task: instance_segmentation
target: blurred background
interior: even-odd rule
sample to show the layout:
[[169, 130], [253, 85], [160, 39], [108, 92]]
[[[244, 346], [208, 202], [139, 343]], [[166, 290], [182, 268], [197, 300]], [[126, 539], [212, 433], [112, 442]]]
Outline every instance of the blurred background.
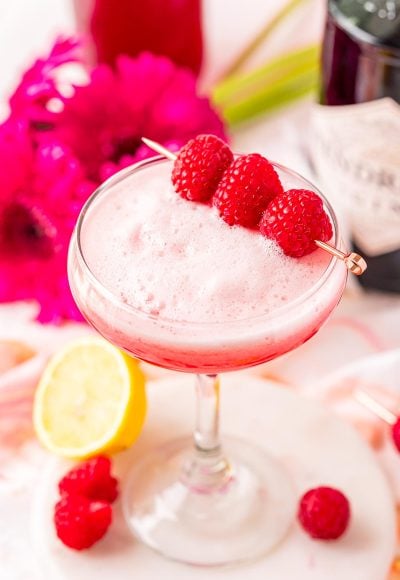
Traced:
[[[326, 10], [326, 0], [278, 1], [249, 0], [244, 9], [242, 0], [198, 0], [186, 2], [188, 9], [199, 12], [202, 37], [201, 67], [197, 85], [200, 93], [210, 95], [224, 79], [258, 70], [281, 55], [308, 47], [316, 48], [322, 37]], [[6, 99], [11, 94], [24, 70], [36, 59], [45, 55], [57, 36], [88, 32], [88, 23], [95, 5], [94, 0], [38, 0], [34, 2], [0, 0], [0, 52], [1, 64], [0, 91], [0, 114], [7, 115]], [[304, 90], [309, 95], [302, 99], [303, 106], [290, 108], [281, 116], [279, 103], [274, 102], [270, 112], [268, 102], [254, 118], [245, 110], [238, 126], [228, 121], [229, 129], [237, 150], [250, 151], [260, 151], [309, 175], [308, 167], [299, 149], [299, 135], [310, 104], [316, 97], [316, 67], [311, 70], [314, 77]], [[174, 34], [184, 26], [188, 26], [187, 39], [182, 39], [190, 42], [190, 25], [163, 20], [161, 16], [157, 26], [174, 28]], [[119, 11], [119, 5], [106, 0], [102, 5], [106, 13]], [[153, 13], [162, 2], [152, 2], [142, 7], [149, 13]], [[262, 77], [256, 81], [266, 86], [269, 82]], [[118, 23], [109, 21], [108, 28], [118, 27]], [[222, 106], [216, 97], [216, 105], [221, 110]], [[276, 17], [278, 25], [270, 27]], [[155, 37], [162, 31], [155, 29]], [[288, 13], [283, 12], [289, 6]]]
[[[4, 95], [14, 87], [17, 74], [21, 72], [33, 59], [46, 52], [57, 34], [73, 34], [76, 30], [75, 8], [73, 0], [37, 0], [33, 2], [18, 0], [11, 2], [0, 0], [0, 45], [1, 65], [0, 92]], [[287, 4], [286, 0], [269, 1], [257, 0], [248, 0], [244, 9], [241, 0], [204, 0], [202, 4], [202, 24], [204, 31], [204, 63], [201, 76], [202, 86], [208, 87], [219, 78], [238, 55], [260, 30], [264, 24], [276, 14]], [[263, 63], [267, 58], [291, 48], [307, 44], [321, 37], [325, 8], [325, 0], [311, 0], [303, 3], [303, 8], [282, 24], [282, 28], [271, 37], [267, 46], [262, 46], [249, 60], [247, 67]], [[91, 7], [92, 0], [77, 0], [76, 5], [84, 12]]]

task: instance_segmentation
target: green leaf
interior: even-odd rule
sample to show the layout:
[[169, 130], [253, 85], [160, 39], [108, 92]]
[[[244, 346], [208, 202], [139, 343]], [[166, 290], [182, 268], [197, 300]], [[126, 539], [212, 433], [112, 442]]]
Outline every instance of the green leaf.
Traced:
[[238, 73], [238, 72], [246, 62], [268, 38], [275, 29], [279, 27], [280, 23], [286, 19], [290, 14], [303, 4], [308, 2], [311, 0], [289, 0], [281, 7], [271, 20], [269, 16], [267, 21], [258, 33], [234, 60], [224, 74], [224, 78], [230, 77]]
[[311, 92], [316, 91], [318, 84], [318, 68], [287, 79], [273, 85], [265, 87], [265, 89], [254, 94], [250, 97], [237, 103], [233, 103], [222, 109], [222, 114], [228, 124], [233, 125], [245, 121], [263, 113], [270, 113]]
[[229, 123], [238, 123], [263, 112], [271, 111], [288, 103], [316, 89], [318, 82], [319, 60], [319, 45], [312, 45], [302, 49], [292, 51], [276, 58], [259, 68], [244, 75], [237, 76], [226, 80], [216, 86], [213, 91], [211, 97], [214, 104]]

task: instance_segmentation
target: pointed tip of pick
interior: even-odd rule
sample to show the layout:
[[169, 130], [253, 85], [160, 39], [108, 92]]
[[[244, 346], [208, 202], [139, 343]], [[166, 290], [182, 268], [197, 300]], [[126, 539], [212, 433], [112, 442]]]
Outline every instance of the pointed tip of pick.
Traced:
[[145, 137], [141, 137], [141, 141], [148, 146], [151, 147], [151, 144], [152, 146], [154, 142], [151, 140]]
[[176, 159], [176, 155], [160, 144], [152, 140], [145, 137], [142, 137], [141, 139], [143, 143], [151, 149], [160, 154], [166, 157], [171, 160], [175, 160]]

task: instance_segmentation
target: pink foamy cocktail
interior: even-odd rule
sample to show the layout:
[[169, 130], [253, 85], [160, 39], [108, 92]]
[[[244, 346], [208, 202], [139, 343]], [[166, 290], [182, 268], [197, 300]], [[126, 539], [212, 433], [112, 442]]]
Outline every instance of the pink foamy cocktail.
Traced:
[[[270, 360], [302, 344], [316, 332], [339, 301], [346, 278], [346, 268], [321, 249], [300, 259], [286, 257], [273, 241], [269, 241], [258, 232], [239, 227], [230, 227], [219, 217], [214, 207], [181, 199], [174, 191], [170, 178], [172, 164], [166, 160], [143, 164], [141, 169], [129, 170], [113, 179], [91, 204], [80, 227], [80, 247], [91, 277], [82, 276], [79, 255], [75, 255], [70, 265], [72, 290], [83, 313], [101, 334], [133, 355], [163, 367], [190, 372], [214, 373], [247, 367]], [[285, 187], [294, 187], [298, 177], [277, 168]]]
[[[126, 520], [133, 533], [154, 549], [172, 559], [201, 566], [229, 564], [254, 558], [273, 548], [285, 535], [293, 520], [296, 504], [290, 479], [282, 466], [269, 454], [253, 445], [233, 439], [221, 445], [218, 426], [219, 402], [219, 383], [216, 373], [239, 369], [265, 362], [297, 347], [316, 333], [340, 299], [347, 277], [346, 265], [319, 249], [300, 259], [286, 257], [276, 245], [256, 231], [226, 225], [212, 206], [184, 200], [174, 191], [171, 182], [171, 161], [152, 159], [122, 171], [101, 186], [83, 209], [71, 242], [69, 258], [69, 275], [72, 292], [83, 314], [103, 336], [133, 355], [166, 368], [197, 373], [197, 404], [194, 440], [178, 439], [135, 460], [128, 483], [124, 484], [123, 503]], [[291, 171], [276, 165], [284, 188], [314, 189], [310, 183]], [[333, 225], [335, 246], [340, 246], [337, 222], [329, 203], [324, 203]]]

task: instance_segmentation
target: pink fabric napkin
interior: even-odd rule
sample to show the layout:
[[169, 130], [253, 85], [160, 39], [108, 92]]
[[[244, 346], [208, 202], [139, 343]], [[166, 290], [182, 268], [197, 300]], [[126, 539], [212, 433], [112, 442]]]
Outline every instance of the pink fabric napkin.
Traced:
[[35, 312], [35, 306], [27, 304], [0, 305], [0, 447], [19, 445], [32, 435], [32, 428], [31, 415], [34, 390], [50, 355], [72, 339], [94, 332], [85, 324], [69, 324], [62, 327], [43, 326], [34, 321]]

